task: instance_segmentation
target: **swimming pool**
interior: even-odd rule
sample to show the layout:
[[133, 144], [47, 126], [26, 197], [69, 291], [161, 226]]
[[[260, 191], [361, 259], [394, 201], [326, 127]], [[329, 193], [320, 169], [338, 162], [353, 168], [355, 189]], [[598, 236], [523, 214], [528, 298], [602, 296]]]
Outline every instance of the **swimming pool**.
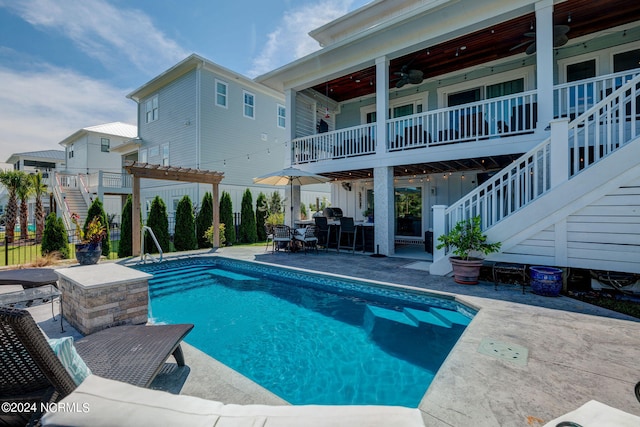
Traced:
[[154, 275], [150, 282], [151, 312], [155, 321], [171, 323], [193, 323], [197, 326], [187, 337], [186, 341], [291, 403], [298, 404], [375, 404], [417, 407], [438, 369], [474, 314], [473, 310], [449, 299], [356, 281], [222, 258], [164, 262], [138, 268]]

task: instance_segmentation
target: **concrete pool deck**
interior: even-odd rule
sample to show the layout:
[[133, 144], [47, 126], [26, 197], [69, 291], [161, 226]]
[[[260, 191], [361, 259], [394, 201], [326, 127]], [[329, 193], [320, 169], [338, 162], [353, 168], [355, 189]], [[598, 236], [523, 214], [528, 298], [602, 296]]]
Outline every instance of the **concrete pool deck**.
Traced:
[[[227, 247], [214, 252], [196, 252], [202, 254], [250, 260], [392, 283], [455, 295], [457, 300], [480, 310], [440, 369], [420, 405], [426, 426], [539, 426], [594, 399], [632, 414], [640, 415], [640, 404], [634, 396], [633, 387], [640, 379], [640, 322], [629, 317], [565, 297], [551, 298], [532, 294], [528, 289], [524, 296], [518, 286], [502, 285], [495, 291], [492, 283], [469, 286], [455, 284], [451, 278], [431, 276], [414, 260], [402, 258], [373, 258], [365, 255], [329, 252], [302, 254], [270, 253], [259, 247]], [[154, 382], [154, 387], [231, 403], [284, 403], [281, 399], [190, 346], [184, 345], [186, 368], [171, 367]], [[51, 312], [48, 305], [30, 308], [41, 326], [53, 336], [60, 334], [58, 322], [51, 322]], [[529, 352], [526, 358], [514, 356], [514, 350], [524, 354], [524, 348]]]

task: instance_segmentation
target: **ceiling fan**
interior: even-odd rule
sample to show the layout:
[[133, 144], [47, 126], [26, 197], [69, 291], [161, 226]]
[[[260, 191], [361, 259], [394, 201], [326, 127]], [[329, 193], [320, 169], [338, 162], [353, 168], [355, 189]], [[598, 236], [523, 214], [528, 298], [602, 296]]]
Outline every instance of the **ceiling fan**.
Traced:
[[[569, 39], [567, 34], [570, 30], [570, 27], [566, 25], [554, 25], [553, 30], [553, 47], [555, 48], [563, 46], [567, 43]], [[523, 46], [528, 45], [525, 51], [526, 55], [530, 55], [536, 52], [536, 42], [535, 38], [536, 34], [535, 32], [528, 32], [523, 34], [524, 36], [532, 38], [532, 40], [528, 40], [517, 45], [511, 48], [510, 51], [515, 50]]]
[[420, 84], [423, 80], [423, 72], [419, 70], [415, 69], [409, 69], [408, 65], [404, 65], [399, 72], [395, 72], [394, 74], [400, 76], [399, 80], [396, 83], [396, 88], [400, 88], [408, 83], [413, 84]]

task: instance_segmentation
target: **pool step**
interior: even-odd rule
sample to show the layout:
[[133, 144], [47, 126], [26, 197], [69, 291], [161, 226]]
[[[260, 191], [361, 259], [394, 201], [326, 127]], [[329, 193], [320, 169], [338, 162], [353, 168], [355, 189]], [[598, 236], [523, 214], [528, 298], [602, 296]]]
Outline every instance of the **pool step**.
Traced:
[[175, 270], [171, 270], [159, 271], [152, 273], [153, 277], [151, 280], [159, 281], [168, 278], [173, 278], [177, 276], [181, 276], [184, 274], [188, 274], [194, 272], [201, 272], [206, 270], [211, 267], [205, 266], [189, 266], [191, 267], [186, 267]]
[[404, 308], [402, 312], [377, 306], [367, 305], [364, 318], [364, 326], [368, 333], [372, 333], [375, 328], [384, 325], [389, 326], [395, 324], [399, 324], [414, 328], [427, 327], [452, 328], [454, 324], [465, 326], [469, 324], [471, 319], [457, 312], [445, 309], [432, 307], [427, 311], [410, 308]]
[[149, 288], [152, 295], [156, 294], [167, 289], [184, 290], [186, 286], [194, 284], [198, 285], [207, 282], [211, 279], [211, 276], [205, 272], [200, 272], [196, 273], [191, 273], [187, 275], [184, 275], [170, 279], [157, 282], [149, 282]]
[[148, 281], [151, 286], [157, 286], [162, 285], [166, 283], [173, 283], [179, 281], [183, 281], [187, 279], [205, 274], [207, 274], [206, 270], [195, 270], [191, 271], [182, 271], [172, 274], [167, 274], [160, 276], [155, 276]]

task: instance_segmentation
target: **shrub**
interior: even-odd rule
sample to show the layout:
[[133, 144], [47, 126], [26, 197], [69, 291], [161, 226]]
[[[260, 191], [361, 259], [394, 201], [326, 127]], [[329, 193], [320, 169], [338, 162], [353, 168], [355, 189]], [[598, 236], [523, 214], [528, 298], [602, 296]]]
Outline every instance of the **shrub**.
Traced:
[[[166, 206], [163, 200], [158, 195], [152, 201], [146, 225], [151, 228], [163, 252], [168, 252], [170, 248], [170, 243], [168, 221]], [[150, 233], [145, 233], [145, 250], [150, 253], [158, 252]]]
[[210, 192], [206, 192], [203, 197], [200, 209], [196, 217], [195, 224], [198, 248], [206, 248], [213, 246], [205, 236], [205, 232], [212, 226], [213, 218], [213, 207], [212, 196]]
[[260, 192], [256, 201], [256, 226], [257, 236], [259, 241], [266, 241], [265, 219], [267, 215], [267, 201], [266, 197], [264, 193]]
[[256, 224], [255, 215], [253, 208], [252, 195], [250, 190], [246, 189], [242, 199], [241, 212], [241, 222], [239, 227], [238, 240], [244, 243], [255, 243], [257, 240]]
[[[99, 198], [95, 198], [91, 204], [87, 213], [87, 217], [84, 224], [83, 228], [85, 233], [87, 233], [87, 230], [92, 219], [97, 216], [101, 224], [105, 225], [109, 224], [107, 215], [104, 210], [103, 205]], [[102, 255], [108, 257], [110, 253], [110, 231], [107, 226], [106, 232], [106, 236], [102, 240]]]
[[[212, 226], [208, 228], [205, 232], [203, 237], [209, 242], [210, 246], [213, 246], [214, 242], [213, 239], [214, 231], [214, 227], [212, 224]], [[220, 246], [222, 246], [226, 243], [225, 240], [226, 239], [225, 234], [225, 224], [221, 223], [220, 225], [219, 223], [219, 242]]]
[[42, 239], [41, 248], [42, 255], [45, 256], [58, 252], [62, 258], [68, 258], [69, 256], [68, 236], [66, 228], [61, 218], [57, 218], [56, 213], [50, 213], [45, 220], [45, 225]]
[[236, 233], [235, 231], [231, 197], [229, 193], [223, 190], [222, 194], [219, 207], [220, 223], [225, 224], [225, 231], [226, 243], [233, 244], [236, 240]]
[[195, 222], [192, 203], [189, 196], [185, 195], [179, 202], [176, 209], [174, 237], [174, 246], [177, 251], [182, 251], [197, 249], [197, 242], [195, 232]]
[[120, 235], [120, 240], [118, 246], [118, 257], [121, 258], [131, 256], [133, 255], [132, 248], [132, 208], [133, 208], [131, 195], [129, 195], [123, 207], [121, 218], [122, 217]]

